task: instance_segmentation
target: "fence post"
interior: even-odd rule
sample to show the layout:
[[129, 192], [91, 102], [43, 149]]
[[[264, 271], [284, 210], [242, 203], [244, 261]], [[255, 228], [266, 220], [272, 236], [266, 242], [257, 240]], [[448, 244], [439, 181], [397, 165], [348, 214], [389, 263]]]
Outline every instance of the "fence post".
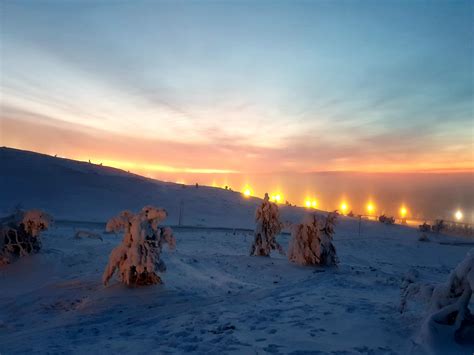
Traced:
[[182, 219], [183, 209], [184, 201], [182, 200], [180, 200], [179, 213], [178, 227], [179, 226], [183, 225], [182, 224]]
[[361, 220], [362, 216], [360, 215], [359, 214], [359, 219], [358, 234], [358, 235], [360, 239], [361, 229]]

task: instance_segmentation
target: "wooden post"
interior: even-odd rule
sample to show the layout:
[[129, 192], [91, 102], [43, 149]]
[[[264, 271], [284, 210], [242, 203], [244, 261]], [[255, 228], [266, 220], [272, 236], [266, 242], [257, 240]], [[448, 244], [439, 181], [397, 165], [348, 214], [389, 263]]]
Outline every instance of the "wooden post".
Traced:
[[361, 230], [361, 223], [362, 215], [359, 215], [359, 223], [358, 234], [360, 238]]
[[182, 224], [182, 220], [183, 210], [184, 201], [182, 199], [180, 202], [179, 213], [178, 227], [179, 226], [183, 225]]

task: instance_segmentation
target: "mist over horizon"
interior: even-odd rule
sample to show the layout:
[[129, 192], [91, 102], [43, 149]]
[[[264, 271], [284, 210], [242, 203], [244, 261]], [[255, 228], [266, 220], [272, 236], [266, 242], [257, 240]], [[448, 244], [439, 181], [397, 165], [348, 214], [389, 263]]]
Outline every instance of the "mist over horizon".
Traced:
[[331, 211], [340, 208], [341, 202], [347, 202], [348, 210], [352, 210], [356, 214], [367, 214], [366, 206], [369, 201], [375, 205], [377, 215], [386, 214], [400, 218], [399, 212], [402, 205], [408, 209], [410, 218], [421, 220], [432, 220], [440, 218], [451, 221], [455, 221], [454, 214], [457, 210], [463, 211], [464, 217], [463, 222], [474, 223], [474, 204], [473, 173], [466, 172], [454, 173], [382, 173], [336, 172], [288, 173], [250, 174], [183, 174], [173, 175], [160, 173], [142, 174], [146, 176], [161, 180], [192, 185], [197, 184], [223, 188], [227, 186], [237, 192], [242, 192], [247, 186], [251, 189], [254, 196], [262, 198], [265, 192], [272, 194], [279, 193], [284, 201], [303, 207], [307, 198], [318, 201], [318, 209]]
[[[228, 174], [206, 173], [168, 173], [148, 171], [139, 169], [123, 169], [123, 167], [110, 165], [113, 167], [153, 179], [187, 185], [191, 188], [196, 184], [224, 189], [226, 186], [233, 191], [241, 193], [248, 187], [252, 196], [262, 198], [265, 193], [282, 195], [282, 203], [287, 202], [304, 208], [306, 199], [317, 200], [318, 209], [331, 211], [340, 208], [342, 201], [348, 205], [347, 212], [352, 211], [356, 214], [367, 214], [367, 203], [371, 202], [375, 207], [374, 215], [386, 214], [398, 218], [401, 206], [408, 209], [408, 219], [425, 220], [429, 221], [440, 218], [450, 221], [454, 220], [454, 213], [460, 209], [464, 215], [463, 222], [474, 223], [474, 190], [472, 186], [473, 172], [399, 173], [326, 172], [298, 173], [287, 172], [244, 174], [234, 173]], [[94, 164], [104, 164], [98, 160], [90, 160]], [[43, 154], [52, 155], [45, 152], [37, 152]], [[65, 158], [76, 160], [70, 157]]]

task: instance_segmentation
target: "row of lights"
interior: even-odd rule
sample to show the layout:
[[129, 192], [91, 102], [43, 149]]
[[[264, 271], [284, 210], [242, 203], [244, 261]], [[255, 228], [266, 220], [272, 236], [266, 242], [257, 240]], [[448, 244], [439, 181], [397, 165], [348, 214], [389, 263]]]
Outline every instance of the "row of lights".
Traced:
[[[314, 208], [314, 209], [318, 207], [318, 203], [316, 199], [307, 198], [304, 204], [306, 208]], [[367, 211], [369, 215], [374, 215], [376, 208], [374, 202], [368, 202], [366, 206]], [[270, 196], [270, 200], [280, 204], [283, 200], [280, 193], [275, 193]], [[340, 210], [342, 214], [347, 214], [349, 209], [349, 205], [346, 201], [342, 201], [340, 205]], [[406, 206], [401, 206], [399, 213], [401, 218], [406, 218], [408, 214], [408, 210]], [[461, 221], [463, 218], [463, 214], [461, 210], [457, 210], [454, 215], [454, 216], [457, 221]], [[246, 197], [252, 196], [252, 191], [250, 187], [245, 187], [242, 194]]]

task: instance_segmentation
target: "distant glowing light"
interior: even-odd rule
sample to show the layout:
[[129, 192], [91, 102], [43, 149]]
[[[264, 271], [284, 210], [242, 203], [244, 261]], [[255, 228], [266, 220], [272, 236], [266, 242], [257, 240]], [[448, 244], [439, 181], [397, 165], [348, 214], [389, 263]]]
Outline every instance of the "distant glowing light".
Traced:
[[348, 209], [348, 206], [346, 202], [342, 202], [340, 208], [342, 213], [345, 214]]
[[252, 194], [252, 190], [248, 187], [246, 187], [243, 191], [243, 195], [246, 197], [250, 197]]
[[308, 208], [317, 208], [318, 204], [317, 200], [309, 198], [306, 198], [305, 202], [305, 206]]
[[367, 205], [367, 210], [369, 214], [373, 213], [375, 211], [375, 207], [373, 203], [369, 202]]
[[462, 211], [458, 210], [457, 210], [455, 214], [455, 216], [456, 220], [460, 221], [461, 219], [462, 221], [463, 215]]
[[271, 196], [271, 200], [277, 203], [280, 203], [282, 199], [282, 196], [279, 194], [275, 194]]
[[401, 207], [400, 212], [401, 217], [404, 218], [405, 218], [408, 212], [407, 208], [405, 207]]

